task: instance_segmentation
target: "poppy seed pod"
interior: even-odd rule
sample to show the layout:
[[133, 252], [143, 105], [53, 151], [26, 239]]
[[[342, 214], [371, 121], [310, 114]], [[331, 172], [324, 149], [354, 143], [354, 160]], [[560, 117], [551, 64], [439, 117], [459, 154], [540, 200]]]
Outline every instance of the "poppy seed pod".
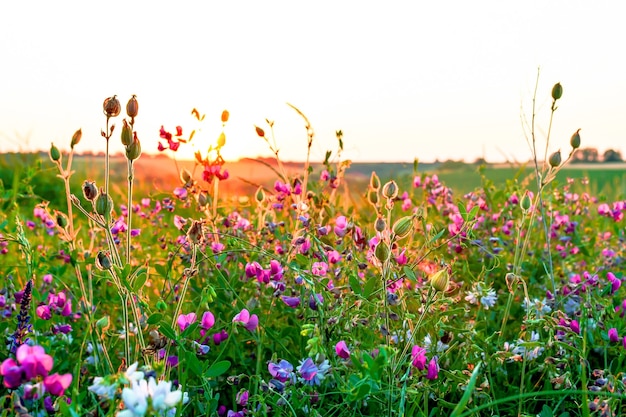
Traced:
[[375, 250], [375, 255], [377, 259], [381, 262], [385, 262], [389, 259], [390, 251], [389, 246], [384, 242], [379, 242], [376, 247]]
[[549, 162], [550, 166], [554, 168], [558, 167], [561, 163], [561, 155], [560, 151], [556, 151], [558, 152], [554, 152], [549, 158]]
[[551, 95], [554, 100], [557, 100], [561, 98], [563, 93], [563, 88], [560, 83], [556, 83], [553, 87]]
[[386, 228], [386, 224], [385, 220], [381, 217], [378, 217], [375, 222], [375, 230], [378, 232], [383, 232]]
[[379, 200], [378, 192], [375, 190], [370, 190], [368, 193], [368, 200], [371, 204], [375, 206], [378, 204]]
[[395, 181], [391, 180], [384, 185], [382, 191], [383, 196], [388, 200], [392, 200], [396, 198], [398, 194], [398, 187]]
[[128, 116], [132, 118], [136, 117], [138, 113], [138, 102], [136, 96], [137, 95], [133, 95], [126, 105], [126, 111]]
[[71, 142], [71, 148], [73, 149], [75, 145], [77, 145], [80, 141], [82, 137], [82, 130], [80, 129], [78, 129], [73, 135]]
[[578, 129], [572, 136], [570, 140], [570, 144], [572, 148], [573, 149], [577, 149], [580, 147], [581, 141], [580, 135], [579, 133], [581, 129]]
[[84, 198], [90, 201], [94, 201], [97, 197], [98, 195], [98, 191], [95, 182], [85, 180], [82, 187]]
[[395, 236], [399, 239], [406, 237], [411, 232], [413, 228], [414, 220], [413, 216], [406, 216], [397, 220], [394, 224], [392, 230]]
[[110, 215], [113, 209], [113, 202], [112, 198], [101, 189], [100, 188], [100, 192], [95, 201], [95, 207], [96, 213], [103, 216]]
[[377, 190], [379, 189], [381, 184], [379, 178], [375, 172], [372, 172], [369, 184], [372, 189]]
[[119, 115], [121, 110], [121, 106], [118, 100], [115, 95], [104, 100], [103, 105], [103, 110], [104, 114], [108, 117], [115, 117]]

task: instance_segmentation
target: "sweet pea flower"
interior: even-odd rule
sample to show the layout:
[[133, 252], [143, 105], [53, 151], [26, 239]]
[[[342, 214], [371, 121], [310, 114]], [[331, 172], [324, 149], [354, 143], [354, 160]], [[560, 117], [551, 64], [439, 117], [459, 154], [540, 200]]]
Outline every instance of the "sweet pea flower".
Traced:
[[36, 313], [38, 317], [44, 320], [49, 320], [51, 317], [51, 313], [50, 309], [48, 305], [41, 305], [36, 308]]
[[258, 316], [255, 314], [250, 315], [249, 311], [246, 309], [244, 309], [234, 317], [232, 321], [233, 323], [238, 322], [242, 323], [248, 331], [253, 332], [258, 326]]
[[341, 340], [343, 341], [339, 341], [335, 346], [335, 349], [336, 353], [340, 358], [345, 359], [349, 358], [350, 356], [350, 352], [347, 346], [345, 341]]
[[334, 230], [335, 234], [339, 237], [342, 237], [346, 235], [347, 231], [348, 222], [345, 216], [338, 216], [335, 221], [335, 225]]
[[183, 314], [179, 315], [177, 322], [182, 333], [188, 326], [195, 322], [197, 318], [196, 313], [191, 312], [193, 313]]
[[68, 374], [59, 375], [57, 372], [44, 378], [43, 382], [45, 390], [53, 395], [59, 396], [63, 395], [66, 389], [68, 388], [72, 381], [72, 375], [68, 373]]
[[580, 326], [577, 320], [572, 320], [570, 323], [570, 328], [574, 333], [579, 334], [580, 334]]
[[236, 399], [237, 404], [241, 406], [246, 406], [248, 402], [249, 398], [249, 392], [246, 390], [242, 390], [244, 391], [241, 391], [237, 394]]
[[437, 356], [434, 356], [429, 363], [428, 366], [426, 378], [430, 380], [433, 380], [438, 378], [439, 370], [438, 360]]
[[293, 377], [293, 365], [286, 360], [282, 360], [277, 364], [270, 362], [268, 365], [268, 370], [273, 378], [281, 382], [285, 382]]
[[206, 311], [203, 315], [201, 320], [200, 327], [203, 329], [207, 330], [213, 327], [215, 323], [215, 318], [213, 314], [209, 311]]
[[427, 362], [426, 353], [426, 349], [415, 344], [412, 349], [411, 355], [412, 359], [412, 365], [420, 370], [424, 370], [426, 366], [426, 360]]
[[18, 361], [27, 380], [31, 380], [39, 376], [46, 377], [53, 366], [53, 360], [51, 356], [46, 354], [44, 348], [40, 346], [31, 346], [24, 344], [17, 349], [16, 354], [17, 361]]
[[8, 358], [4, 360], [0, 366], [0, 374], [3, 378], [3, 385], [7, 388], [12, 389], [16, 389], [21, 385], [22, 381], [22, 369], [12, 358]]
[[616, 328], [610, 328], [608, 331], [608, 336], [610, 341], [616, 343], [614, 342], [619, 342], [619, 336]]
[[285, 295], [281, 296], [281, 300], [288, 306], [292, 308], [295, 308], [299, 306], [301, 301], [299, 297], [297, 297], [283, 296]]

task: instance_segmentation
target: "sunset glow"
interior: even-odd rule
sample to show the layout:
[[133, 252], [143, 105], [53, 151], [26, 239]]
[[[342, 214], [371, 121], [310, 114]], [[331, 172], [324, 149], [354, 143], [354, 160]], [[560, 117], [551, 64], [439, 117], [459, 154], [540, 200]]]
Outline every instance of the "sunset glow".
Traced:
[[[447, 159], [527, 160], [530, 156], [520, 118], [530, 115], [537, 68], [541, 67], [537, 102], [539, 134], [546, 130], [552, 84], [561, 82], [565, 90], [554, 122], [551, 149], [566, 148], [570, 135], [580, 127], [584, 146], [625, 151], [626, 135], [623, 120], [626, 113], [626, 62], [619, 54], [626, 32], [617, 3], [572, 1], [492, 1], [400, 2], [384, 3], [364, 2], [130, 2], [112, 1], [93, 3], [73, 1], [59, 3], [42, 2], [6, 2], [1, 5], [0, 47], [3, 74], [0, 80], [0, 152], [46, 150], [52, 141], [67, 150], [72, 133], [82, 127], [83, 137], [79, 151], [105, 149], [99, 131], [105, 127], [101, 107], [104, 98], [116, 94], [124, 104], [135, 93], [141, 104], [136, 126], [145, 153], [156, 153], [160, 126], [172, 132], [179, 124], [186, 133], [201, 127], [192, 147], [181, 148], [180, 157], [190, 157], [196, 149], [205, 150], [221, 132], [220, 113], [227, 108], [232, 116], [226, 128], [227, 142], [223, 152], [226, 159], [270, 154], [265, 143], [255, 134], [254, 125], [266, 127], [265, 118], [275, 121], [276, 139], [284, 160], [303, 160], [307, 148], [302, 119], [284, 103], [293, 103], [309, 117], [317, 135], [311, 157], [321, 161], [326, 150], [336, 150], [335, 130], [343, 130], [346, 149], [343, 157], [359, 161], [401, 161]], [[194, 107], [208, 116], [200, 127], [190, 113]], [[123, 149], [116, 140], [113, 151]]]

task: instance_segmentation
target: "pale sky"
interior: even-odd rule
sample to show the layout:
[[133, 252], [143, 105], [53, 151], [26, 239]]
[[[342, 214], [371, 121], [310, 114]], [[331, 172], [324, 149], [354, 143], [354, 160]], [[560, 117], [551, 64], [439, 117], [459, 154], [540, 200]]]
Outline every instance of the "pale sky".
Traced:
[[[308, 116], [317, 134], [311, 157], [321, 161], [326, 149], [336, 149], [335, 130], [344, 131], [345, 157], [357, 161], [427, 161], [463, 158], [470, 161], [483, 155], [492, 162], [508, 157], [526, 161], [530, 155], [520, 120], [522, 109], [529, 115], [537, 68], [541, 68], [538, 102], [540, 140], [547, 126], [552, 85], [560, 81], [565, 89], [554, 123], [550, 150], [569, 150], [569, 136], [580, 127], [583, 146], [618, 149], [626, 157], [626, 3], [619, 1], [362, 1], [107, 1], [5, 1], [0, 4], [0, 152], [49, 148], [51, 141], [67, 150], [73, 132], [82, 127], [83, 139], [77, 150], [104, 150], [100, 132], [106, 123], [101, 108], [104, 98], [116, 94], [123, 105], [135, 93], [141, 106], [135, 124], [144, 152], [156, 153], [160, 125], [173, 132], [178, 124], [188, 133], [195, 125], [190, 113], [195, 106], [208, 117], [194, 143], [204, 150], [221, 132], [220, 116], [223, 109], [231, 111], [224, 157], [270, 155], [266, 144], [255, 135], [254, 124], [265, 127], [265, 118], [273, 119], [282, 160], [304, 160], [307, 136], [300, 117], [284, 103], [291, 102]], [[111, 150], [122, 151], [118, 134]], [[121, 131], [121, 116], [115, 122]]]

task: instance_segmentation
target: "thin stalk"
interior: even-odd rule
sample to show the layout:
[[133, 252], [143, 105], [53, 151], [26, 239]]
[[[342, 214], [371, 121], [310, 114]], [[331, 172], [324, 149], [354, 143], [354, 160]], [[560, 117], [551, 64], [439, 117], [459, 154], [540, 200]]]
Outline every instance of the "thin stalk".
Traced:
[[126, 263], [130, 265], [131, 259], [131, 239], [132, 217], [132, 211], [133, 213], [132, 205], [133, 183], [134, 178], [134, 174], [133, 161], [129, 159], [128, 162], [128, 198], [127, 209], [128, 213], [127, 230], [127, 238], [126, 259]]
[[171, 327], [175, 328], [179, 314], [182, 309], [182, 305], [184, 302], [185, 297], [188, 287], [190, 279], [194, 272], [196, 264], [197, 248], [195, 244], [191, 244], [192, 249], [191, 264], [189, 268], [189, 272], [185, 272], [183, 275], [184, 282], [183, 283], [183, 287], [177, 304], [175, 310]]

